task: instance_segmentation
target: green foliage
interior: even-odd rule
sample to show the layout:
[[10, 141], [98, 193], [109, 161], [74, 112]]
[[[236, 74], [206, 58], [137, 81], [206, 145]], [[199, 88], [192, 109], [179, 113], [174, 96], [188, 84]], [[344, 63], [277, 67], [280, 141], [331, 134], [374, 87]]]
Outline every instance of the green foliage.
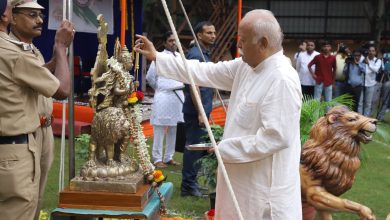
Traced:
[[[210, 191], [214, 191], [216, 187], [216, 178], [218, 163], [216, 156], [213, 152], [201, 158], [198, 162], [201, 166], [201, 175], [199, 175], [205, 178], [199, 178], [204, 181], [202, 182], [207, 185], [208, 185]], [[212, 131], [216, 142], [217, 142], [221, 141], [223, 136], [224, 128], [219, 125], [214, 124], [210, 126], [210, 127]], [[208, 135], [207, 134], [204, 138], [205, 142], [206, 142], [210, 143], [211, 141]]]
[[[215, 124], [211, 125], [210, 126], [210, 127], [214, 136], [214, 138], [216, 142], [220, 142], [222, 139], [224, 131], [224, 128], [222, 126]], [[211, 141], [208, 135], [205, 135], [203, 138], [205, 142], [206, 143], [210, 143]]]
[[204, 184], [208, 185], [210, 191], [214, 191], [216, 187], [217, 175], [218, 160], [217, 159], [215, 153], [211, 153], [201, 158], [201, 159], [197, 162], [201, 164], [201, 172], [202, 172], [200, 176], [202, 176], [205, 178], [203, 179], [202, 179]]
[[304, 96], [301, 111], [300, 125], [301, 145], [305, 143], [309, 137], [310, 131], [313, 124], [321, 117], [325, 115], [327, 107], [333, 107], [339, 105], [344, 105], [351, 109], [354, 103], [351, 95], [345, 94], [331, 100], [330, 102], [326, 102], [320, 101], [314, 99], [310, 96]]
[[78, 144], [75, 148], [75, 156], [77, 160], [79, 160], [84, 161], [88, 159], [89, 147], [90, 135], [88, 134], [82, 134], [78, 136], [75, 139]]

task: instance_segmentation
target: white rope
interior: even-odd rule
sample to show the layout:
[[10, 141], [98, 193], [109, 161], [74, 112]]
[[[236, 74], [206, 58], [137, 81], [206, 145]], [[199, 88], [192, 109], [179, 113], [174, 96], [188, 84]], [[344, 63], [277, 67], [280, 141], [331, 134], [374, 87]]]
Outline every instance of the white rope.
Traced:
[[65, 132], [66, 114], [66, 101], [63, 101], [62, 104], [62, 121], [61, 140], [60, 159], [59, 184], [59, 192], [63, 191], [64, 187], [64, 174], [65, 168], [64, 170], [65, 164], [64, 166], [65, 156]]
[[185, 69], [188, 74], [191, 85], [191, 88], [195, 96], [196, 101], [201, 108], [201, 114], [211, 141], [214, 148], [218, 163], [221, 168], [222, 174], [226, 182], [228, 189], [233, 201], [236, 210], [238, 214], [239, 220], [244, 220], [239, 206], [235, 195], [231, 185], [230, 180], [227, 173], [223, 162], [218, 149], [214, 136], [212, 132], [202, 104], [200, 97], [196, 89], [195, 84], [186, 59], [180, 42], [178, 36], [176, 29], [174, 26], [170, 13], [165, 0], [161, 0], [165, 12], [171, 29], [174, 35], [182, 60], [184, 64]]
[[[64, 188], [64, 173], [65, 149], [65, 132], [66, 112], [66, 101], [65, 99], [62, 103], [62, 123], [61, 136], [60, 155], [60, 161], [59, 180], [59, 184], [58, 189], [60, 193]], [[66, 13], [67, 5], [66, 0], [63, 0], [63, 20], [67, 19], [66, 18]]]
[[[199, 42], [195, 33], [190, 22], [190, 21], [183, 4], [182, 1], [183, 0], [179, 0], [179, 2], [185, 17], [192, 34], [197, 47], [198, 48], [203, 60], [203, 62], [206, 62], [206, 60], [200, 46]], [[218, 89], [216, 88], [215, 87], [215, 91], [217, 95], [217, 96], [220, 101], [225, 112], [226, 113], [227, 113], [227, 109], [221, 96]]]

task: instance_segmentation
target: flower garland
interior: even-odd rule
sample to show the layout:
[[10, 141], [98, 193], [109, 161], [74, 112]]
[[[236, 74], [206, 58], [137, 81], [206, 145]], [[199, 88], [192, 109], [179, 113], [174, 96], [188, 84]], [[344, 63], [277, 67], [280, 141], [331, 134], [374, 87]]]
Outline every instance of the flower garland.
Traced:
[[131, 116], [130, 117], [130, 128], [131, 136], [133, 140], [134, 147], [134, 151], [135, 151], [140, 163], [141, 169], [146, 180], [153, 188], [156, 192], [159, 197], [160, 201], [160, 214], [164, 215], [167, 211], [165, 203], [165, 199], [159, 190], [159, 188], [166, 179], [161, 170], [155, 170], [154, 165], [150, 161], [150, 156], [148, 150], [149, 147], [146, 142], [146, 139], [143, 133], [142, 124], [141, 126], [142, 118], [142, 111], [139, 103], [143, 98], [143, 93], [138, 91], [134, 92], [129, 96], [128, 101], [130, 105]]
[[139, 104], [135, 104], [130, 107], [131, 115], [130, 121], [131, 119], [130, 125], [130, 129], [132, 140], [133, 138], [134, 149], [139, 159], [140, 164], [142, 171], [145, 176], [152, 174], [154, 170], [154, 166], [153, 165], [150, 161], [150, 156], [147, 149], [150, 147], [146, 144], [146, 139], [143, 133], [141, 124], [142, 120], [142, 114], [141, 109], [139, 106]]

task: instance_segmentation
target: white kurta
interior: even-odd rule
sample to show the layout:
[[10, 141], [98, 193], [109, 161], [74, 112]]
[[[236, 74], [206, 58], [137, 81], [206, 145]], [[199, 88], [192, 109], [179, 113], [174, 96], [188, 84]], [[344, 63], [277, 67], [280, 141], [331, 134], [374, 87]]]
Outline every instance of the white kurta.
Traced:
[[[314, 86], [316, 83], [311, 74], [308, 68], [308, 65], [313, 59], [316, 55], [320, 54], [319, 52], [315, 51], [313, 51], [312, 54], [308, 54], [307, 52], [302, 52], [298, 58], [297, 57], [296, 66], [296, 70], [298, 73], [300, 79], [301, 85], [308, 86]], [[313, 72], [315, 71], [315, 65], [314, 65], [311, 67]]]
[[[160, 76], [157, 76], [156, 72], [155, 63], [153, 62], [150, 66], [146, 76], [146, 79], [151, 87], [155, 90], [150, 121], [152, 125], [169, 126], [176, 126], [178, 122], [183, 122], [183, 115], [182, 111], [184, 100], [184, 94], [182, 90], [174, 90], [177, 89], [184, 88], [184, 84], [180, 82]], [[164, 53], [174, 57], [173, 53], [169, 51], [165, 50], [161, 53]]]
[[[256, 68], [252, 68], [239, 58], [232, 61], [213, 63], [202, 63], [192, 60], [189, 65], [196, 84], [202, 86], [213, 87], [223, 90], [231, 91], [231, 94], [223, 139], [218, 146], [242, 213], [245, 220], [273, 219], [292, 220], [301, 219], [301, 203], [299, 165], [301, 147], [300, 143], [299, 124], [302, 95], [298, 75], [285, 56], [281, 50], [259, 64]], [[216, 218], [220, 220], [233, 220], [238, 219], [236, 211], [221, 172], [218, 172], [216, 207]], [[158, 74], [188, 83], [188, 78], [181, 59], [158, 53], [156, 63]]]

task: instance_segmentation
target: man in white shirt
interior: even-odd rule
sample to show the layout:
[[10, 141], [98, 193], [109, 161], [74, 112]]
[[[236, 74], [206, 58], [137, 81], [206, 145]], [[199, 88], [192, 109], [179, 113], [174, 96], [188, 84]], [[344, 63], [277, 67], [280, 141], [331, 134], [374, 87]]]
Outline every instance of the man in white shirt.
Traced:
[[[185, 87], [183, 83], [157, 75], [154, 61], [152, 62], [146, 76], [146, 79], [151, 87], [155, 90], [150, 121], [153, 126], [154, 139], [153, 140], [152, 157], [154, 165], [158, 168], [165, 168], [169, 165], [177, 165], [180, 164], [173, 159], [175, 150], [177, 123], [179, 122], [183, 122], [183, 115], [182, 111], [184, 99], [184, 95], [182, 89]], [[174, 36], [170, 30], [169, 32], [165, 33], [163, 39], [165, 48], [163, 52], [172, 56], [177, 56], [177, 48]], [[165, 131], [166, 130], [165, 153], [163, 156], [163, 150]]]
[[[302, 95], [298, 76], [288, 59], [284, 56], [282, 47], [283, 35], [279, 24], [272, 13], [267, 10], [254, 10], [247, 13], [240, 23], [238, 30], [239, 39], [238, 46], [241, 50], [243, 56], [234, 60], [215, 63], [201, 63], [195, 59], [187, 61], [192, 76], [197, 85], [211, 87], [231, 91], [230, 99], [223, 138], [218, 147], [244, 219], [278, 219], [291, 220], [302, 219], [299, 169], [300, 153], [301, 148], [300, 143], [299, 123]], [[135, 50], [145, 55], [148, 60], [156, 60], [157, 73], [167, 77], [188, 83], [189, 79], [181, 59], [156, 52], [153, 45], [146, 37], [138, 35]], [[237, 213], [221, 172], [219, 170], [217, 180], [216, 219], [238, 219]]]
[[[315, 56], [319, 54], [319, 52], [315, 51], [315, 42], [311, 40], [307, 40], [309, 41], [306, 41], [306, 51], [301, 53], [297, 60], [296, 65], [296, 69], [299, 75], [300, 80], [301, 84], [302, 92], [304, 95], [308, 95], [313, 96], [314, 94], [314, 89], [315, 81], [312, 76], [308, 68], [309, 63]], [[315, 68], [315, 64], [312, 68], [312, 69], [314, 73]]]
[[358, 107], [358, 112], [366, 116], [371, 116], [372, 105], [374, 93], [375, 93], [376, 77], [378, 73], [378, 72], [382, 65], [382, 61], [380, 59], [376, 58], [376, 50], [375, 46], [370, 46], [368, 49], [368, 56], [365, 57], [360, 65], [364, 73], [363, 78], [364, 76], [363, 83], [364, 83]]

